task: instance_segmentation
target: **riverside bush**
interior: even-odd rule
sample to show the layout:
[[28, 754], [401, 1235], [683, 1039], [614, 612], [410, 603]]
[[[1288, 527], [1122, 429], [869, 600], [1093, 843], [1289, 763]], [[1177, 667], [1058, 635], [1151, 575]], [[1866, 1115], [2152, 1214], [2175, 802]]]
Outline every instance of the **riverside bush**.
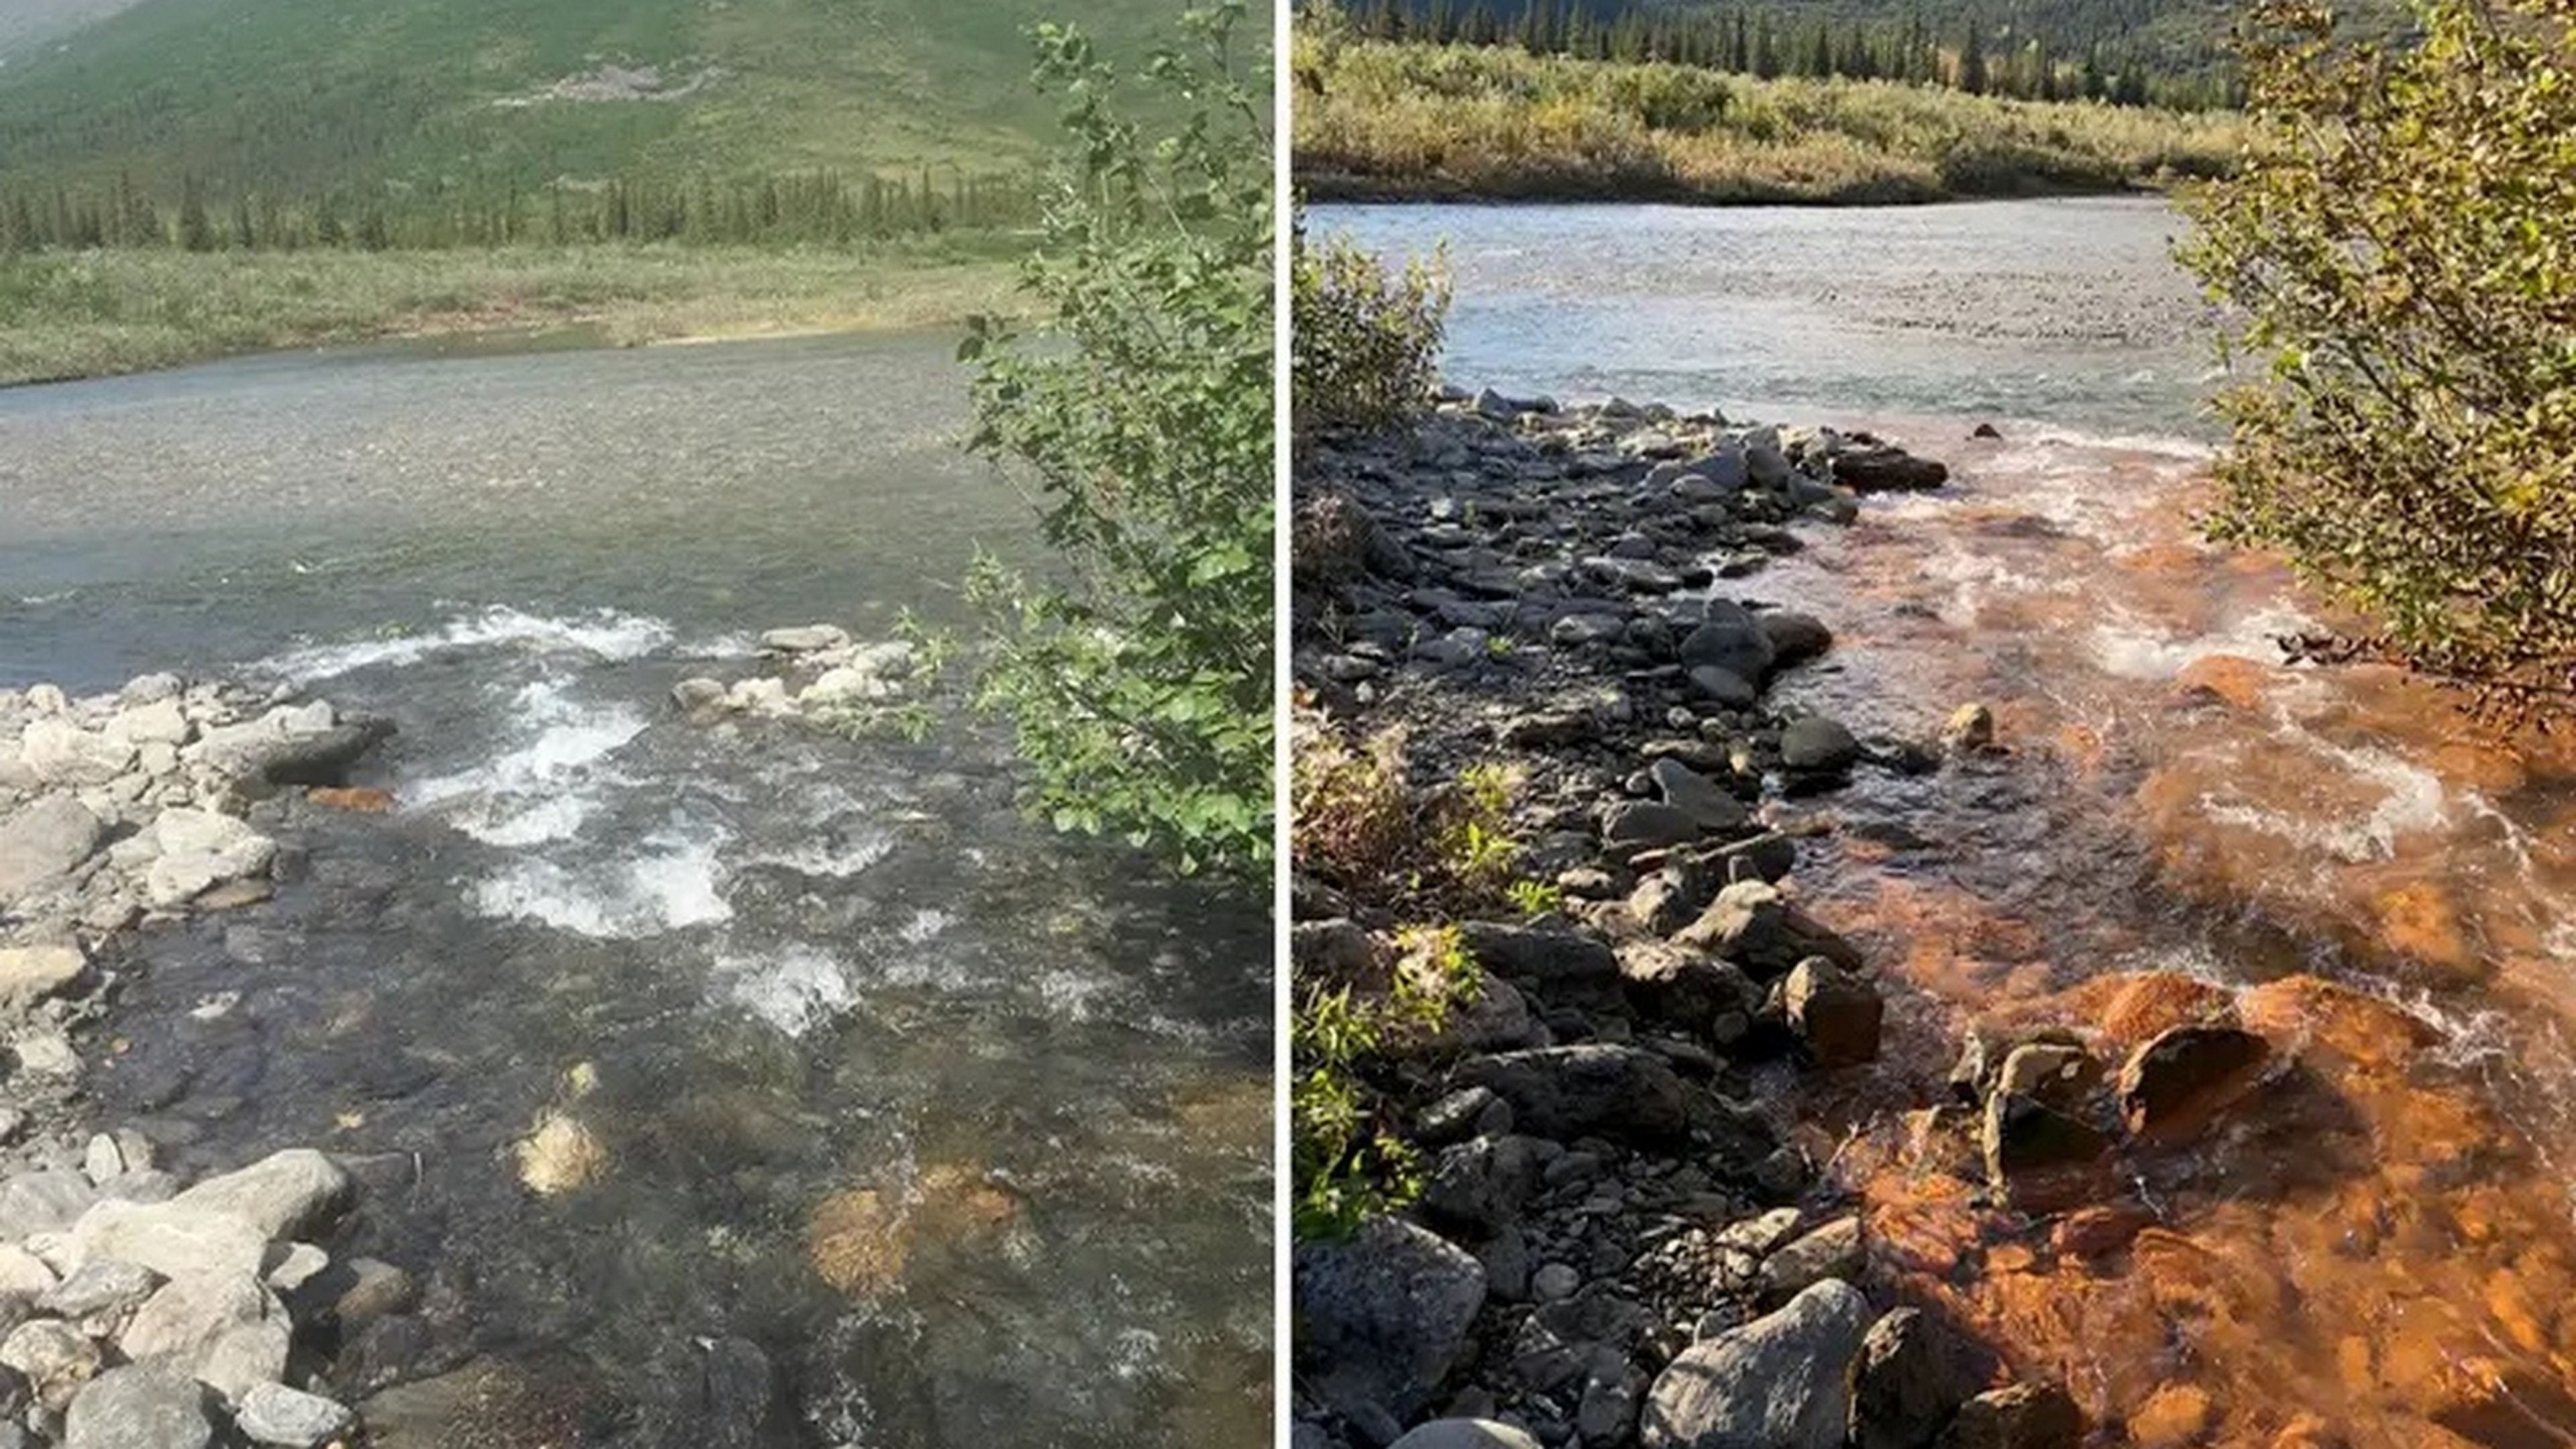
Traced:
[[1038, 27], [1038, 83], [1067, 97], [1068, 148], [1052, 174], [1041, 238], [1020, 276], [1041, 317], [1028, 327], [980, 317], [959, 351], [974, 368], [975, 448], [1030, 484], [1055, 561], [1042, 580], [981, 558], [966, 590], [984, 618], [978, 701], [1012, 720], [1020, 752], [1034, 770], [1033, 805], [1059, 829], [1124, 837], [1188, 872], [1217, 870], [1257, 884], [1271, 861], [1273, 216], [1267, 81], [1239, 66], [1231, 50], [1244, 7], [1232, 1], [1185, 16], [1186, 46], [1158, 51], [1143, 69], [1178, 119], [1152, 138], [1119, 105], [1120, 76], [1076, 29]]
[[2280, 549], [2306, 578], [2371, 615], [2377, 634], [2349, 643], [2468, 687], [2473, 708], [2508, 723], [2544, 723], [2576, 702], [2576, 7], [2567, 0], [2419, 0], [2420, 40], [2399, 49], [2343, 40], [2325, 9], [2304, 0], [2264, 0], [2241, 40], [2252, 130], [2236, 177], [2192, 198], [2198, 230], [2181, 257], [2245, 317], [2240, 345], [2263, 371], [2219, 400], [2233, 439], [2219, 466], [2215, 537]]
[[1375, 430], [1397, 426], [1422, 412], [1432, 396], [1449, 298], [1447, 280], [1438, 259], [1409, 259], [1400, 271], [1389, 272], [1376, 258], [1339, 237], [1310, 241], [1301, 222], [1292, 232], [1292, 414], [1300, 430], [1331, 426]]

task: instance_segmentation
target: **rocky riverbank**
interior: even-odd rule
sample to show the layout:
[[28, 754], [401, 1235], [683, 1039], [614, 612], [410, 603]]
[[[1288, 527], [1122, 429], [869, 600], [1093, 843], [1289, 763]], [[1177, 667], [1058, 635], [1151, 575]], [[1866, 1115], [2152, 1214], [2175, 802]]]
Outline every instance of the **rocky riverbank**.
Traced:
[[[1367, 1069], [1388, 1119], [1421, 1157], [1425, 1187], [1409, 1211], [1295, 1253], [1297, 1429], [1300, 1444], [1791, 1449], [2080, 1445], [2090, 1431], [2076, 1399], [1928, 1300], [1902, 1292], [1858, 1194], [1798, 1117], [1875, 1074], [1892, 991], [1863, 948], [1805, 909], [1792, 876], [1820, 817], [1808, 807], [1864, 770], [1914, 776], [1973, 764], [1995, 748], [1993, 717], [1972, 701], [1910, 738], [1861, 739], [1834, 720], [1777, 706], [1767, 687], [1792, 671], [1833, 667], [1827, 622], [1740, 595], [1767, 561], [1803, 547], [1800, 530], [1851, 521], [1866, 491], [1940, 487], [1946, 470], [1865, 435], [1789, 431], [1618, 403], [1574, 409], [1487, 394], [1455, 397], [1406, 437], [1313, 439], [1298, 464], [1295, 669], [1326, 730], [1400, 741], [1413, 786], [1435, 797], [1475, 769], [1514, 778], [1510, 832], [1521, 903], [1454, 923], [1479, 989], [1443, 1032]], [[1945, 1098], [1904, 1104], [1923, 1151], [1954, 1160], [1992, 1208], [2070, 1254], [2114, 1252], [2152, 1219], [2113, 1189], [2127, 1155], [2194, 1134], [2276, 1066], [2265, 1039], [2232, 1023], [2220, 992], [2149, 981], [2119, 1037], [2034, 1024], [1974, 1032]], [[1398, 931], [1430, 909], [1398, 883], [1330, 879], [1329, 863], [1300, 859], [1293, 943], [1301, 987], [1388, 980]]]
[[[118, 997], [141, 962], [137, 935], [256, 918], [281, 889], [333, 890], [340, 874], [312, 845], [320, 817], [390, 813], [399, 802], [363, 781], [394, 722], [345, 713], [286, 684], [270, 690], [159, 675], [140, 677], [113, 694], [74, 699], [50, 684], [0, 692], [0, 1035], [8, 1045], [0, 1092], [0, 1446], [58, 1444], [81, 1449], [196, 1449], [202, 1445], [449, 1444], [470, 1424], [498, 1425], [493, 1443], [537, 1443], [552, 1433], [544, 1388], [518, 1370], [473, 1356], [469, 1292], [429, 1262], [401, 1266], [368, 1256], [370, 1202], [400, 1200], [433, 1165], [415, 1155], [284, 1146], [246, 1164], [213, 1149], [184, 1079], [152, 1114], [100, 1122], [87, 1085], [129, 1049], [118, 1033]], [[735, 714], [849, 729], [903, 700], [913, 660], [907, 645], [856, 646], [837, 627], [772, 630], [747, 677], [727, 685], [692, 679], [675, 691], [675, 706], [701, 725]], [[697, 1425], [706, 1442], [772, 1442], [784, 1428], [774, 1372], [755, 1345], [707, 1341]], [[527, 1192], [548, 1198], [583, 1187], [607, 1161], [573, 1109], [541, 1111], [507, 1164]], [[268, 1007], [227, 990], [194, 1008], [200, 1022]], [[596, 1072], [575, 1067], [565, 1097], [576, 1102]]]

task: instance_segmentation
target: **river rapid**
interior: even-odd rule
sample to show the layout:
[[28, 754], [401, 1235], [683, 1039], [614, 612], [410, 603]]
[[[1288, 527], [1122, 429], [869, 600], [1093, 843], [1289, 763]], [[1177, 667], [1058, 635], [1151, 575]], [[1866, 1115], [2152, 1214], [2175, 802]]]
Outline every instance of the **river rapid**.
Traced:
[[[2158, 201], [2021, 201], [1893, 210], [1419, 206], [1315, 207], [1309, 224], [1386, 253], [1445, 251], [1457, 290], [1444, 369], [1461, 385], [1579, 400], [1617, 395], [1780, 422], [1870, 429], [1953, 469], [1940, 492], [1865, 499], [1858, 521], [1731, 588], [1826, 618], [1837, 647], [1781, 693], [1876, 736], [1927, 739], [1964, 702], [1994, 709], [2002, 754], [1921, 778], [1866, 771], [1851, 788], [1797, 808], [1833, 829], [1805, 847], [1798, 876], [1826, 921], [1862, 940], [1892, 997], [1886, 1060], [1827, 1080], [1801, 1108], [1814, 1152], [1866, 1206], [1876, 1273], [2074, 1391], [2109, 1445], [2547, 1446], [2576, 1442], [2576, 1232], [2566, 1181], [2576, 1148], [2569, 1023], [2576, 998], [2576, 751], [2474, 728], [2443, 692], [2380, 668], [2286, 668], [2274, 637], [2340, 622], [2270, 558], [2216, 549], [2197, 530], [2217, 428], [2201, 402], [2217, 379], [2205, 305], [2165, 258], [2184, 222]], [[2299, 1044], [2294, 1066], [2220, 1134], [2147, 1160], [2131, 1190], [2154, 1224], [2106, 1254], [1985, 1201], [1974, 1167], [1923, 1154], [1916, 1110], [1937, 1100], [1967, 1025], [2074, 1025], [2115, 1044], [2188, 979], [2228, 993], [2248, 1025]]]
[[[951, 714], [924, 743], [857, 742], [785, 721], [684, 722], [666, 695], [685, 676], [747, 677], [759, 630], [824, 621], [882, 638], [906, 609], [940, 620], [975, 549], [1030, 554], [1026, 503], [959, 448], [966, 394], [944, 336], [604, 350], [409, 345], [247, 359], [155, 375], [0, 392], [0, 685], [102, 691], [149, 669], [244, 681], [390, 716], [401, 731], [355, 782], [391, 792], [391, 814], [313, 814], [310, 874], [265, 905], [144, 931], [86, 1083], [100, 1124], [139, 1123], [188, 1162], [226, 1167], [289, 1144], [414, 1157], [410, 1186], [374, 1196], [354, 1245], [424, 1278], [423, 1330], [363, 1366], [372, 1382], [448, 1382], [408, 1402], [410, 1443], [711, 1443], [698, 1362], [719, 1338], [750, 1339], [780, 1371], [791, 1443], [819, 1445], [1259, 1445], [1269, 1438], [1270, 940], [1262, 904], [1166, 883], [1141, 860], [1052, 835], [1020, 817], [1005, 739]], [[532, 1173], [521, 1145], [548, 1119], [576, 1120], [600, 1153], [572, 1175]]]

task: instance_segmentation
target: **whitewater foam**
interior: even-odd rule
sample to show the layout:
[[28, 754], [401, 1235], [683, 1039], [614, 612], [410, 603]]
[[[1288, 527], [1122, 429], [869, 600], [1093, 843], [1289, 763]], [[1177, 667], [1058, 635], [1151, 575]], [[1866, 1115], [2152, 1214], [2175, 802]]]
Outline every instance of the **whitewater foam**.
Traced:
[[798, 942], [766, 956], [719, 955], [714, 976], [726, 998], [787, 1035], [800, 1036], [850, 1006], [855, 1000], [845, 967], [838, 959], [812, 946]]
[[550, 859], [522, 859], [469, 890], [473, 908], [488, 916], [531, 921], [594, 939], [634, 939], [730, 920], [734, 912], [720, 890], [726, 875], [719, 857], [726, 836], [718, 831], [692, 837], [666, 832], [646, 838], [635, 854], [595, 865], [567, 866]]
[[330, 645], [313, 645], [274, 655], [251, 666], [249, 672], [300, 687], [370, 667], [409, 665], [446, 650], [513, 646], [539, 652], [572, 651], [610, 662], [638, 658], [670, 645], [675, 632], [661, 619], [604, 609], [576, 617], [540, 616], [507, 606], [497, 606], [459, 617], [432, 631]]
[[625, 702], [594, 704], [575, 699], [569, 680], [551, 676], [522, 686], [508, 711], [523, 741], [476, 768], [417, 782], [406, 793], [422, 807], [444, 808], [451, 826], [487, 844], [514, 848], [573, 838], [600, 809], [599, 788], [623, 782], [604, 763], [650, 725], [643, 711]]

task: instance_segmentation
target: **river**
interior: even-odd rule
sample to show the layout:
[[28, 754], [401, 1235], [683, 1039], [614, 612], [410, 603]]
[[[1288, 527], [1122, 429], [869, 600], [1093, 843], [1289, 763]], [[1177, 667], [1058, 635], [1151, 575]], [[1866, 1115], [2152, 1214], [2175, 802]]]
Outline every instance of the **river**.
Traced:
[[[758, 630], [819, 621], [882, 636], [905, 610], [953, 618], [950, 588], [978, 547], [1027, 558], [1034, 533], [1021, 496], [955, 446], [968, 420], [951, 338], [922, 336], [606, 350], [408, 344], [245, 359], [153, 375], [0, 392], [0, 687], [48, 680], [86, 692], [159, 668], [305, 691], [394, 718], [402, 731], [359, 782], [392, 792], [394, 813], [323, 818], [309, 875], [266, 906], [145, 932], [88, 1087], [101, 1124], [143, 1121], [190, 1160], [223, 1167], [290, 1144], [415, 1158], [412, 1184], [374, 1197], [352, 1250], [403, 1264], [428, 1282], [420, 1334], [342, 1354], [348, 1393], [468, 1362], [551, 1407], [513, 1427], [413, 1422], [414, 1443], [718, 1443], [698, 1386], [706, 1343], [746, 1337], [781, 1371], [791, 1443], [818, 1445], [1259, 1445], [1269, 1438], [1270, 966], [1265, 913], [1024, 821], [1003, 739], [952, 716], [922, 745], [851, 741], [785, 724], [685, 724], [664, 698], [680, 677], [748, 675]], [[606, 1156], [588, 1184], [543, 1195], [522, 1185], [517, 1144], [549, 1113], [578, 1119]]]
[[[2541, 1446], [2576, 1442], [2576, 1232], [2566, 1180], [2576, 1149], [2569, 1028], [2576, 959], [2576, 753], [2474, 728], [2440, 691], [2380, 668], [2285, 668], [2274, 636], [2342, 623], [2271, 558], [2214, 548], [2197, 531], [2218, 426], [2202, 404], [2217, 380], [2208, 307], [2165, 258], [2185, 222], [2158, 201], [2121, 198], [1848, 210], [1550, 206], [1314, 207], [1309, 224], [1386, 253], [1445, 251], [1457, 290], [1444, 368], [1461, 385], [1580, 400], [1616, 394], [1777, 422], [1869, 428], [1953, 468], [1941, 492], [1866, 500], [1858, 521], [1733, 588], [1823, 616], [1840, 636], [1833, 655], [1780, 690], [1871, 735], [1926, 739], [1960, 703], [1991, 705], [2005, 753], [1921, 779], [1876, 772], [1804, 811], [1835, 827], [1803, 856], [1798, 877], [1829, 922], [1863, 940], [1893, 999], [1887, 1061], [1810, 1088], [1812, 1146], [1867, 1208], [1875, 1274], [2073, 1389], [2110, 1443], [2302, 1446]], [[1985, 1201], [1971, 1171], [1916, 1151], [1908, 1111], [1938, 1100], [1961, 1030], [1973, 1020], [2116, 1030], [2118, 978], [2155, 970], [2215, 984], [2265, 1033], [2297, 1043], [2296, 1067], [2220, 1135], [2150, 1161], [2133, 1190], [2156, 1224], [2111, 1255], [2083, 1252]]]

